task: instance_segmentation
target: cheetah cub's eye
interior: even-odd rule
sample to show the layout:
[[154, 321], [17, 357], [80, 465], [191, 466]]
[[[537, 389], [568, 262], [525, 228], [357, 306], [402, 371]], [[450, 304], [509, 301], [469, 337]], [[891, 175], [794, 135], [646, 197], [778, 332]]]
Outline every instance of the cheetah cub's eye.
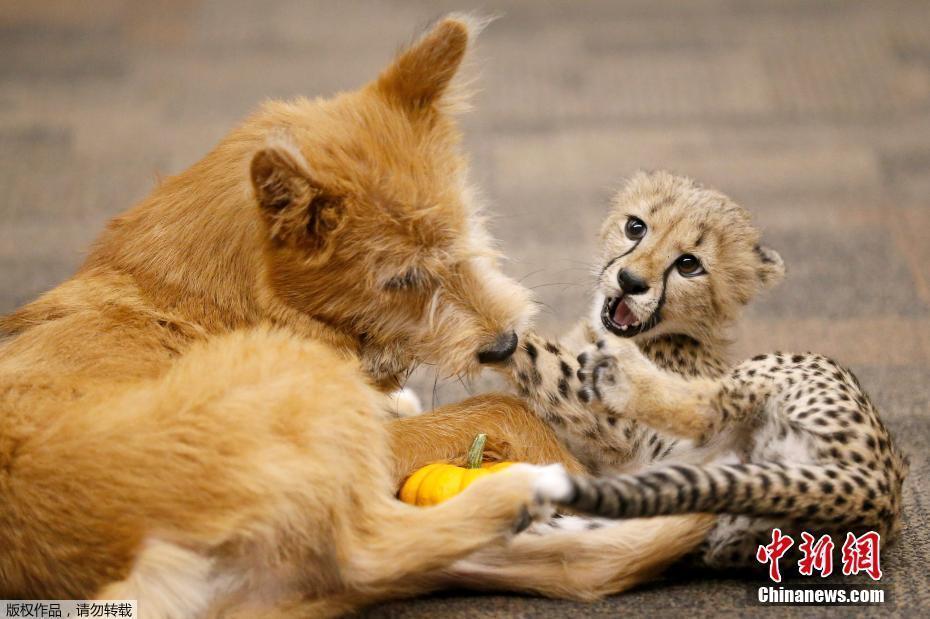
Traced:
[[698, 258], [690, 254], [684, 254], [678, 258], [675, 264], [678, 271], [683, 277], [692, 277], [706, 273]]
[[627, 221], [625, 227], [625, 232], [627, 237], [632, 240], [640, 240], [645, 236], [647, 229], [646, 223], [634, 216], [630, 216]]

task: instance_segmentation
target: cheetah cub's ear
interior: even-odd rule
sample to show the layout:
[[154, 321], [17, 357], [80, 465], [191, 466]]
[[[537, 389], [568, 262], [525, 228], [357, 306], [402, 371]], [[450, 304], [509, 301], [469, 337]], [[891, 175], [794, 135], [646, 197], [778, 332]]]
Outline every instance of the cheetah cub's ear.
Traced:
[[757, 245], [754, 249], [759, 261], [757, 268], [758, 275], [763, 288], [766, 289], [770, 288], [781, 282], [785, 274], [785, 265], [779, 253], [769, 247]]
[[342, 200], [313, 179], [303, 155], [294, 145], [285, 140], [274, 140], [254, 155], [250, 167], [251, 182], [260, 211], [273, 239], [320, 254], [326, 248], [333, 233], [340, 227], [343, 217]]

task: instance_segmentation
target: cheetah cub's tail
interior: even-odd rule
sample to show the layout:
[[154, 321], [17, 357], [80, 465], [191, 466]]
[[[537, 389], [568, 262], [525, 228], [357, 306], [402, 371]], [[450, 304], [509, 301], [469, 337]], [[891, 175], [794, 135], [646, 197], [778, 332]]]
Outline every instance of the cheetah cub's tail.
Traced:
[[838, 464], [811, 465], [768, 462], [747, 464], [669, 465], [642, 473], [595, 478], [572, 477], [573, 487], [560, 504], [581, 512], [608, 518], [627, 518], [694, 513], [728, 514], [789, 519], [812, 524], [877, 528], [884, 534], [894, 532], [900, 511], [899, 499], [902, 478], [863, 467]]

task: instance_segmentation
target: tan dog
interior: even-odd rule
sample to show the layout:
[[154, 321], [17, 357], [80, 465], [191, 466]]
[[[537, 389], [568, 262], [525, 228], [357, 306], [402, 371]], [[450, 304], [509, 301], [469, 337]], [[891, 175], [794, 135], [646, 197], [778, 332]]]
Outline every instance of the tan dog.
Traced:
[[[596, 536], [502, 543], [536, 500], [561, 479], [557, 470], [522, 467], [489, 477], [440, 507], [418, 510], [393, 499], [397, 480], [420, 463], [461, 453], [476, 431], [497, 428], [492, 446], [500, 456], [579, 467], [519, 401], [488, 395], [387, 429], [384, 396], [415, 361], [434, 363], [450, 374], [475, 372], [480, 361], [501, 361], [512, 352], [528, 314], [527, 292], [500, 273], [465, 183], [465, 166], [450, 108], [457, 98], [450, 85], [468, 46], [468, 25], [448, 18], [405, 52], [370, 86], [332, 99], [268, 103], [189, 170], [165, 181], [143, 202], [111, 223], [75, 277], [0, 321], [0, 593], [0, 598], [137, 598], [147, 616], [188, 616], [276, 609], [282, 614], [332, 615], [384, 598], [412, 594], [462, 578], [487, 586], [584, 597], [617, 591], [646, 577], [695, 543], [704, 525], [680, 518], [678, 528], [656, 526], [643, 536], [633, 522]], [[393, 469], [390, 446], [399, 452]]]
[[330, 100], [268, 103], [192, 168], [166, 181], [138, 206], [112, 221], [75, 277], [0, 322], [4, 338], [0, 369], [0, 597], [78, 598], [95, 596], [139, 599], [146, 616], [194, 616], [231, 608], [275, 607], [308, 614], [334, 614], [382, 597], [421, 590], [417, 578], [510, 534], [534, 499], [534, 481], [559, 472], [527, 466], [495, 475], [436, 509], [417, 509], [395, 501], [384, 397], [369, 385], [392, 386], [415, 360], [439, 364], [448, 373], [474, 372], [480, 361], [501, 360], [512, 352], [528, 306], [526, 291], [500, 273], [467, 189], [457, 129], [447, 111], [450, 83], [466, 51], [469, 33], [463, 21], [445, 20], [401, 56], [372, 85]]

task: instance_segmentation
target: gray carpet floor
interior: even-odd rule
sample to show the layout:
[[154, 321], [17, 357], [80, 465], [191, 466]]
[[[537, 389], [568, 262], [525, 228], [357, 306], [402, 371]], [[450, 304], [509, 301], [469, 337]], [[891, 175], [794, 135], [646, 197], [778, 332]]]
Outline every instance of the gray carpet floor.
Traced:
[[[771, 245], [782, 251], [790, 272], [784, 285], [755, 304], [735, 334], [742, 355], [776, 349], [818, 350], [855, 369], [912, 460], [901, 542], [882, 555], [890, 601], [880, 609], [858, 608], [857, 613], [928, 615], [928, 454], [930, 406], [930, 2], [669, 0], [486, 3], [458, 2], [331, 2], [222, 0], [100, 0], [93, 3], [5, 0], [0, 9], [0, 310], [7, 312], [69, 276], [104, 222], [145, 194], [159, 175], [174, 173], [196, 160], [238, 119], [265, 98], [323, 94], [353, 87], [372, 77], [413, 30], [449, 10], [474, 9], [500, 16], [480, 41], [481, 89], [474, 112], [464, 119], [476, 175], [496, 216], [492, 228], [512, 260], [507, 269], [534, 289], [543, 306], [540, 327], [555, 333], [583, 312], [592, 241], [612, 187], [637, 168], [669, 168], [717, 186], [751, 209]], [[761, 609], [750, 602], [755, 580], [685, 571], [653, 586], [589, 605], [519, 597], [455, 592], [371, 609], [369, 617], [742, 615], [767, 611], [784, 616], [850, 614], [848, 609]], [[428, 374], [413, 380], [428, 404], [447, 402], [495, 383], [435, 385]]]

